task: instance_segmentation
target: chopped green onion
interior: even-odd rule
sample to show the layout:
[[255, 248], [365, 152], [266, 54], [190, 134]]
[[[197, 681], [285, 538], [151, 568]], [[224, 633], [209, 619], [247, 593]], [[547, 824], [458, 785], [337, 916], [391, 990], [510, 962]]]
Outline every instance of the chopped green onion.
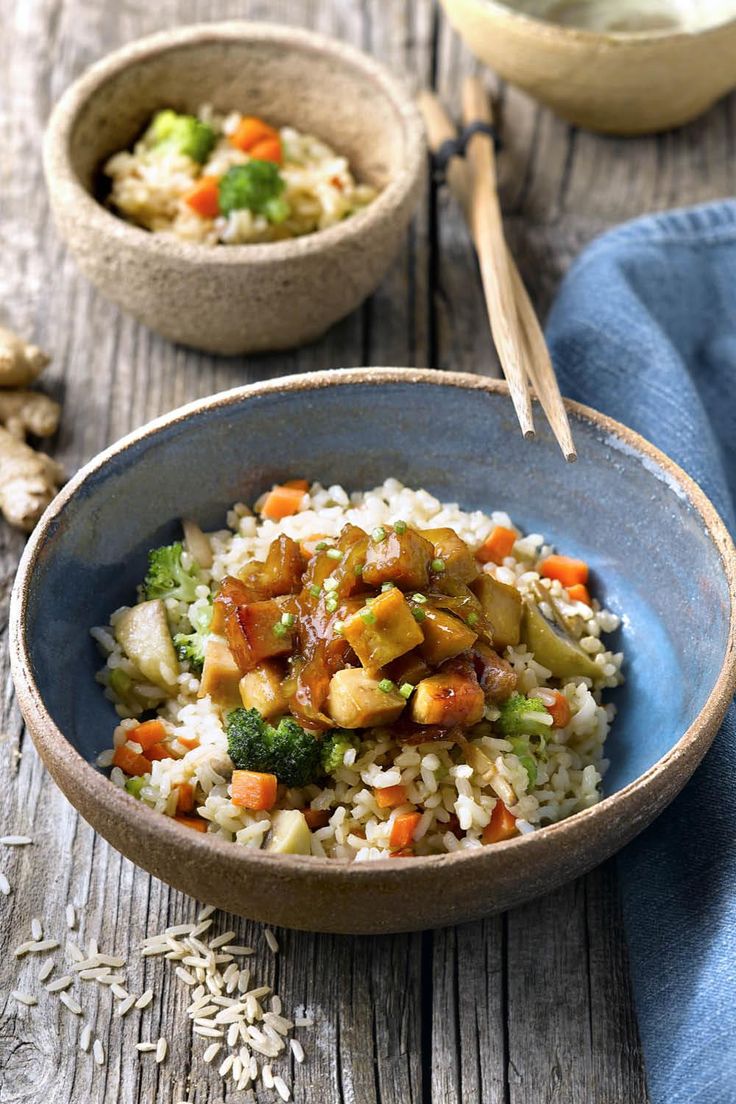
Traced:
[[281, 622], [277, 622], [273, 627], [273, 632], [277, 637], [282, 638], [286, 636], [288, 632], [286, 625]]
[[364, 564], [357, 564], [354, 568], [354, 574], [358, 577], [362, 576]]
[[427, 602], [427, 597], [420, 593], [415, 593], [412, 597], [413, 601], [418, 604], [423, 604]]
[[399, 689], [399, 694], [406, 699], [410, 697], [415, 687], [409, 682], [404, 682]]
[[378, 689], [387, 694], [395, 691], [396, 689], [395, 683], [391, 680], [387, 678], [381, 679], [378, 684]]
[[374, 624], [376, 620], [375, 614], [368, 608], [364, 608], [359, 614], [362, 620], [367, 624]]
[[386, 539], [387, 534], [385, 528], [382, 526], [378, 526], [372, 531], [371, 538], [375, 543], [379, 543]]
[[111, 670], [109, 677], [109, 686], [119, 698], [125, 697], [132, 685], [132, 680], [128, 674], [118, 667]]
[[340, 550], [336, 548], [328, 548], [326, 554], [330, 558], [336, 560], [342, 560], [344, 553]]
[[325, 603], [326, 610], [330, 613], [336, 612], [338, 605], [338, 600], [337, 596], [331, 593], [327, 597]]
[[412, 614], [414, 618], [417, 622], [422, 622], [426, 617], [426, 612], [421, 606], [419, 607], [412, 608]]
[[321, 539], [315, 546], [315, 551], [320, 552], [325, 551], [328, 547], [327, 543]]
[[284, 612], [281, 617], [281, 623], [288, 628], [293, 627], [296, 619], [294, 614], [289, 612]]
[[407, 526], [406, 521], [400, 520], [394, 523], [394, 529], [397, 534], [401, 535], [406, 532]]
[[436, 573], [443, 573], [445, 570], [445, 561], [439, 558], [432, 559], [431, 566], [432, 570]]
[[479, 618], [479, 614], [475, 611], [471, 611], [467, 617], [467, 624], [471, 627], [478, 623]]
[[333, 626], [333, 632], [335, 636], [343, 636], [344, 632], [345, 622], [341, 620], [336, 620]]
[[316, 598], [319, 598], [321, 594], [321, 589], [318, 585], [314, 584], [309, 587], [309, 591], [312, 596]]
[[381, 589], [382, 592], [385, 592], [389, 590], [394, 589], [395, 585], [392, 581], [387, 581], [382, 584]]
[[337, 589], [338, 585], [338, 581], [333, 577], [329, 577], [324, 580], [324, 584], [323, 584], [325, 591], [333, 591]]

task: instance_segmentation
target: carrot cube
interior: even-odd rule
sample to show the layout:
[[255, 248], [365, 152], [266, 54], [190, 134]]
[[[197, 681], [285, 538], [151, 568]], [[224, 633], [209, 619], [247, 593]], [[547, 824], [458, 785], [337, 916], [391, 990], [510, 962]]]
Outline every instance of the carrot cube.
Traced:
[[300, 487], [296, 487], [285, 485], [275, 485], [265, 498], [261, 510], [262, 517], [272, 520], [280, 520], [297, 512], [304, 497], [305, 490]]
[[259, 811], [271, 810], [276, 800], [277, 790], [277, 780], [276, 775], [245, 770], [235, 770], [232, 775], [231, 786], [231, 800], [233, 805], [243, 808]]
[[502, 801], [498, 800], [493, 810], [489, 824], [484, 828], [481, 839], [484, 844], [497, 843], [511, 838], [517, 834], [516, 823], [516, 818], [511, 814]]
[[587, 585], [589, 574], [589, 567], [584, 561], [561, 555], [551, 555], [540, 564], [538, 570], [543, 577], [559, 580], [565, 588], [577, 584]]
[[394, 819], [390, 836], [390, 847], [392, 851], [399, 851], [410, 846], [413, 840], [414, 834], [421, 818], [421, 814], [417, 812], [401, 814]]
[[219, 199], [219, 190], [218, 179], [213, 176], [202, 176], [183, 197], [185, 203], [200, 216], [204, 218], [215, 218], [220, 214]]
[[407, 801], [407, 792], [406, 787], [402, 784], [398, 784], [393, 786], [375, 789], [374, 794], [377, 805], [381, 808], [387, 808], [399, 806]]
[[506, 557], [510, 555], [517, 538], [517, 534], [514, 530], [501, 526], [495, 526], [484, 542], [475, 553], [476, 558], [483, 563], [492, 562], [500, 565]]
[[118, 767], [123, 770], [126, 774], [133, 776], [141, 776], [149, 773], [151, 768], [151, 764], [148, 758], [130, 748], [126, 744], [115, 748], [113, 759], [113, 765]]

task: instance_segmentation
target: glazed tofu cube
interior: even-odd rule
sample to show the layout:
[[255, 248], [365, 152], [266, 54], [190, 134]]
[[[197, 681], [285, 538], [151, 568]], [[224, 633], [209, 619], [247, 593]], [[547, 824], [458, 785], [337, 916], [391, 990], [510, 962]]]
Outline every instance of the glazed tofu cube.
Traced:
[[475, 642], [478, 635], [460, 620], [444, 610], [424, 607], [425, 617], [421, 624], [423, 635], [423, 642], [419, 650], [420, 655], [432, 666], [437, 666], [469, 649]]
[[303, 560], [298, 544], [288, 536], [282, 535], [271, 543], [265, 563], [253, 562], [246, 565], [240, 573], [240, 578], [245, 585], [253, 589], [258, 597], [269, 598], [294, 592], [299, 589], [304, 568]]
[[370, 586], [377, 587], [388, 581], [403, 589], [421, 590], [428, 584], [430, 567], [434, 554], [434, 546], [416, 531], [409, 528], [400, 533], [385, 525], [380, 530], [386, 535], [378, 541], [374, 532], [368, 542], [362, 576], [364, 582]]
[[492, 627], [493, 646], [501, 650], [508, 646], [515, 646], [521, 641], [522, 597], [517, 588], [501, 582], [491, 575], [483, 572], [473, 583], [471, 588], [480, 602], [484, 613]]
[[430, 725], [471, 727], [482, 719], [485, 705], [484, 693], [476, 679], [456, 671], [440, 672], [421, 681], [416, 687], [411, 703], [411, 719], [420, 725]]
[[510, 663], [501, 657], [490, 647], [479, 642], [474, 649], [474, 655], [476, 670], [480, 667], [478, 677], [480, 684], [487, 699], [494, 702], [503, 702], [516, 691], [518, 683], [518, 677]]
[[396, 720], [406, 705], [406, 700], [394, 688], [387, 692], [380, 688], [379, 680], [361, 668], [346, 668], [333, 675], [330, 681], [326, 706], [327, 712], [337, 726], [349, 729], [391, 724]]
[[210, 696], [214, 703], [226, 708], [235, 708], [241, 704], [239, 685], [241, 678], [241, 671], [228, 646], [224, 643], [210, 637], [207, 641], [198, 697]]
[[433, 544], [434, 552], [434, 558], [441, 559], [445, 565], [445, 573], [452, 576], [460, 582], [468, 583], [478, 576], [479, 568], [473, 552], [454, 530], [448, 527], [425, 530], [421, 530], [421, 535]]
[[408, 683], [415, 686], [422, 678], [426, 677], [431, 673], [429, 666], [417, 651], [413, 651], [398, 658], [389, 665], [386, 670], [385, 674], [399, 686]]
[[400, 590], [394, 587], [377, 595], [370, 605], [364, 606], [345, 621], [343, 634], [365, 668], [374, 669], [382, 667], [409, 651], [423, 642], [423, 633], [413, 616], [409, 606]]
[[239, 692], [244, 708], [255, 708], [265, 719], [280, 716], [287, 711], [288, 703], [282, 688], [282, 676], [279, 667], [273, 662], [265, 661], [239, 679]]
[[179, 672], [179, 665], [168, 624], [165, 605], [162, 599], [154, 599], [133, 606], [122, 614], [115, 626], [115, 637], [126, 655], [146, 680], [168, 692], [174, 690]]
[[289, 654], [293, 648], [292, 630], [282, 623], [282, 610], [274, 599], [260, 602], [253, 602], [238, 607], [237, 620], [246, 645], [249, 662], [245, 670], [255, 667], [264, 659]]

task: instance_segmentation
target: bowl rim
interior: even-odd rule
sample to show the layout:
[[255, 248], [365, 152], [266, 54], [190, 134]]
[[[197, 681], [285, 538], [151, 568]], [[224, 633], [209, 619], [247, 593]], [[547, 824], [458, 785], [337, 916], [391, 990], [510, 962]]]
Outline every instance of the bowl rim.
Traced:
[[[316, 253], [368, 233], [408, 200], [423, 173], [427, 159], [424, 125], [412, 94], [383, 64], [359, 49], [322, 34], [297, 27], [245, 20], [233, 20], [207, 23], [198, 23], [160, 32], [137, 39], [108, 54], [84, 70], [77, 79], [68, 86], [51, 112], [43, 138], [43, 165], [48, 190], [64, 208], [75, 210], [76, 219], [103, 237], [125, 246], [181, 263], [239, 265], [249, 262], [263, 264], [277, 263]], [[339, 60], [347, 68], [361, 73], [379, 87], [393, 106], [405, 137], [402, 165], [373, 201], [352, 217], [323, 230], [278, 242], [216, 245], [184, 241], [168, 235], [156, 234], [130, 223], [103, 206], [82, 184], [69, 159], [70, 139], [80, 113], [101, 86], [119, 74], [161, 54], [218, 42], [276, 42], [285, 49], [304, 54], [326, 54]]]
[[230, 859], [233, 872], [258, 869], [258, 864], [276, 861], [283, 875], [307, 877], [339, 871], [354, 881], [372, 877], [371, 872], [404, 871], [407, 878], [440, 864], [447, 866], [470, 861], [490, 862], [500, 849], [546, 847], [556, 838], [580, 836], [607, 818], [614, 808], [626, 807], [643, 793], [655, 799], [658, 780], [678, 761], [696, 754], [696, 766], [708, 746], [698, 750], [705, 734], [714, 733], [736, 691], [736, 548], [723, 521], [699, 485], [665, 454], [634, 431], [588, 406], [565, 398], [568, 413], [606, 433], [611, 446], [638, 455], [661, 470], [660, 478], [677, 494], [683, 494], [702, 519], [705, 529], [720, 555], [731, 598], [728, 636], [720, 671], [701, 710], [675, 744], [643, 774], [594, 805], [567, 818], [489, 848], [461, 850], [441, 855], [415, 856], [410, 864], [396, 857], [364, 863], [313, 856], [271, 855], [263, 851], [240, 848], [217, 836], [190, 832], [174, 820], [141, 804], [116, 786], [92, 763], [84, 759], [53, 721], [45, 706], [33, 672], [25, 636], [25, 614], [31, 577], [48, 535], [71, 498], [112, 459], [122, 455], [142, 441], [197, 414], [235, 405], [272, 393], [318, 391], [342, 385], [379, 386], [396, 383], [420, 383], [509, 396], [505, 381], [458, 372], [386, 367], [338, 369], [293, 375], [245, 385], [191, 401], [127, 434], [84, 464], [62, 489], [43, 514], [24, 550], [11, 594], [9, 636], [11, 670], [19, 704], [34, 741], [42, 744], [42, 758], [61, 752], [67, 762], [71, 757], [89, 798], [130, 826], [142, 844], [154, 838], [175, 850], [186, 844], [188, 854], [198, 861]]
[[[729, 28], [736, 28], [736, 14], [721, 22], [691, 31], [682, 28], [638, 31], [599, 31], [549, 22], [538, 16], [518, 10], [511, 6], [511, 0], [473, 0], [480, 6], [489, 8], [497, 15], [530, 27], [541, 38], [562, 39], [590, 46], [605, 43], [620, 47], [664, 46], [676, 41], [692, 41], [725, 32]], [[448, 10], [453, 8], [454, 0], [441, 0]]]

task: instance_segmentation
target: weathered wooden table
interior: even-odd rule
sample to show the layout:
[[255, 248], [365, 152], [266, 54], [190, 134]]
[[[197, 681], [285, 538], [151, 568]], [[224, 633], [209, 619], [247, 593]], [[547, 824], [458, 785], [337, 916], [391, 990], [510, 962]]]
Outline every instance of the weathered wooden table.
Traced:
[[[496, 374], [474, 261], [459, 214], [443, 192], [430, 187], [398, 260], [374, 298], [316, 345], [286, 355], [224, 361], [172, 346], [143, 329], [95, 294], [60, 245], [50, 222], [40, 165], [41, 136], [49, 110], [69, 81], [104, 53], [140, 35], [186, 22], [243, 17], [305, 24], [361, 46], [419, 85], [432, 84], [456, 108], [460, 79], [474, 64], [429, 0], [103, 0], [3, 0], [0, 42], [1, 316], [55, 354], [44, 386], [66, 406], [55, 452], [69, 472], [118, 436], [189, 399], [245, 382], [298, 371], [353, 365], [422, 365]], [[613, 863], [579, 881], [504, 916], [450, 930], [375, 939], [280, 933], [283, 956], [271, 959], [255, 926], [235, 920], [244, 941], [258, 940], [261, 971], [277, 980], [286, 1002], [306, 1003], [317, 1013], [306, 1062], [293, 1076], [294, 1098], [309, 1104], [641, 1104], [647, 1096], [632, 1004]], [[27, 936], [31, 916], [44, 916], [48, 932], [63, 931], [65, 904], [73, 900], [82, 917], [82, 935], [125, 954], [147, 934], [194, 913], [195, 905], [123, 860], [82, 822], [45, 773], [22, 726], [3, 652], [0, 832], [26, 832], [35, 842], [25, 849], [0, 848], [0, 867], [14, 888], [0, 903], [0, 1102], [122, 1102], [231, 1101], [214, 1069], [204, 1066], [182, 1018], [184, 990], [149, 959], [144, 981], [158, 985], [160, 998], [143, 1016], [113, 1017], [106, 999], [88, 1009], [107, 1044], [108, 1060], [99, 1070], [77, 1047], [78, 1020], [54, 1000], [20, 1012], [8, 992], [38, 969], [7, 956]], [[733, 193], [736, 183], [736, 98], [724, 101], [694, 126], [656, 138], [630, 141], [597, 138], [571, 129], [512, 89], [498, 92], [504, 140], [500, 164], [509, 238], [535, 301], [544, 313], [567, 264], [593, 234], [636, 213]], [[22, 537], [0, 525], [3, 629]], [[136, 1056], [135, 1041], [167, 1034], [172, 1053], [160, 1067]], [[140, 961], [131, 974], [140, 992], [144, 978]]]

